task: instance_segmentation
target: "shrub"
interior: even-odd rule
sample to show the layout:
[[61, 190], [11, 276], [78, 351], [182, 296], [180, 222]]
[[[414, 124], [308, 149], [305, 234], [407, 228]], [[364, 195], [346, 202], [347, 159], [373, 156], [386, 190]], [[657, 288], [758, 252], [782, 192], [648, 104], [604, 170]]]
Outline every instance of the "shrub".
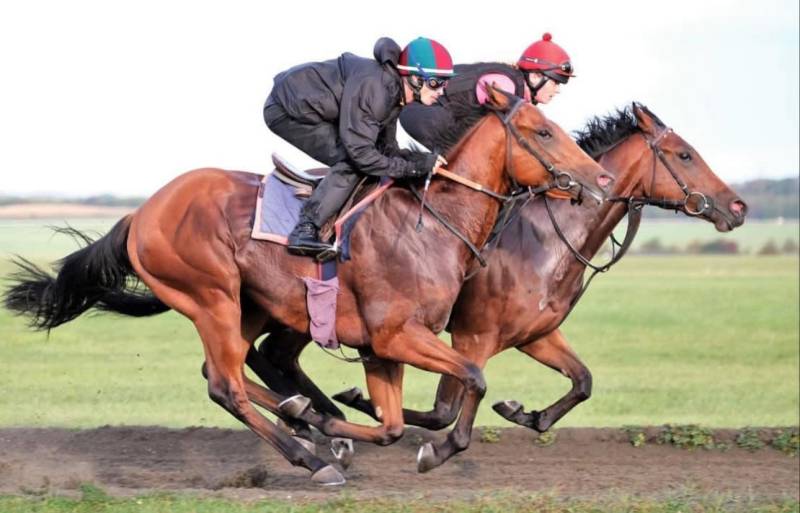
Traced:
[[800, 450], [800, 430], [797, 428], [789, 428], [791, 429], [780, 430], [770, 443], [772, 447], [781, 451], [788, 455], [793, 456], [797, 455]]
[[751, 427], [744, 427], [737, 435], [735, 440], [737, 446], [752, 452], [753, 451], [763, 448], [765, 444], [760, 438], [758, 430]]
[[712, 449], [716, 447], [712, 432], [708, 429], [695, 424], [683, 425], [670, 425], [668, 424], [663, 426], [661, 431], [657, 439], [657, 443], [672, 445], [681, 448], [692, 450], [696, 448]]
[[637, 447], [643, 446], [646, 442], [646, 436], [642, 427], [636, 426], [623, 426], [622, 430], [627, 435], [628, 439], [632, 446]]
[[480, 437], [480, 442], [485, 443], [498, 443], [500, 440], [500, 432], [498, 428], [494, 427], [490, 427], [486, 426], [479, 429]]
[[536, 444], [542, 447], [546, 447], [554, 444], [556, 440], [557, 436], [554, 431], [547, 431], [539, 434], [539, 435], [535, 441]]

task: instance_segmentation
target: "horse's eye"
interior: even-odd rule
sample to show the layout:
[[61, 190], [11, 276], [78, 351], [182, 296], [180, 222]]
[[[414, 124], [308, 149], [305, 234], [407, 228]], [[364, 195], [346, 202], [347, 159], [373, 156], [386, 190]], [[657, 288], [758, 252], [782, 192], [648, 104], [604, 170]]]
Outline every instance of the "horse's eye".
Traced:
[[680, 153], [679, 154], [679, 158], [683, 161], [689, 161], [692, 159], [690, 153], [685, 151]]
[[552, 135], [549, 130], [545, 129], [541, 129], [537, 131], [537, 133], [541, 138], [548, 139], [552, 137]]

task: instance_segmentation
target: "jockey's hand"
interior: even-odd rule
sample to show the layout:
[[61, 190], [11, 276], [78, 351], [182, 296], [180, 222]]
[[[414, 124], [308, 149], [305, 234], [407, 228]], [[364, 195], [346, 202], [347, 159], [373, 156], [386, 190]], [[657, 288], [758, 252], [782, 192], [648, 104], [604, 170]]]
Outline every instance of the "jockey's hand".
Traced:
[[426, 176], [431, 172], [435, 173], [437, 169], [446, 163], [446, 160], [438, 154], [430, 153], [416, 153], [411, 159], [414, 164], [414, 170], [408, 174], [409, 178]]

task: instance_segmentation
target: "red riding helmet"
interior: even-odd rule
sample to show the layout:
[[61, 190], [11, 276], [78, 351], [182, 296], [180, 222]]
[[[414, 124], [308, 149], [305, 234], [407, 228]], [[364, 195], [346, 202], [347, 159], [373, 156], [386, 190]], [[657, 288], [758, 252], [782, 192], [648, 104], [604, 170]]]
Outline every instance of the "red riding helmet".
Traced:
[[550, 33], [544, 33], [541, 40], [535, 42], [527, 47], [517, 62], [518, 66], [521, 70], [528, 71], [538, 72], [559, 83], [564, 84], [568, 82], [569, 78], [574, 76], [573, 71], [569, 56], [561, 47], [551, 41], [552, 37]]

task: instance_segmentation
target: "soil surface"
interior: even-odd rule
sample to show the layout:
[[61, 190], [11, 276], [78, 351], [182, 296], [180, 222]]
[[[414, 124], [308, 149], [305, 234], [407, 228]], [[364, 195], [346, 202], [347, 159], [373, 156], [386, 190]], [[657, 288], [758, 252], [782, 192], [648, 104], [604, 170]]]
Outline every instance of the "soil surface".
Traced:
[[[688, 450], [652, 443], [658, 428], [648, 429], [648, 444], [634, 448], [620, 429], [558, 429], [555, 444], [544, 447], [535, 444], [536, 433], [520, 428], [500, 429], [498, 443], [481, 443], [477, 429], [470, 448], [427, 474], [417, 474], [415, 460], [421, 441], [442, 439], [444, 434], [409, 428], [404, 438], [392, 446], [380, 447], [357, 443], [354, 462], [346, 472], [347, 485], [324, 489], [311, 482], [307, 470], [290, 466], [281, 456], [249, 431], [203, 428], [170, 429], [159, 427], [104, 427], [88, 430], [21, 428], [0, 430], [0, 494], [76, 493], [82, 483], [93, 483], [112, 495], [127, 496], [158, 490], [216, 494], [243, 499], [267, 497], [318, 499], [344, 492], [355, 498], [394, 497], [469, 498], [475, 494], [500, 493], [551, 493], [570, 498], [594, 498], [606, 496], [662, 497], [685, 493], [704, 495], [722, 494], [765, 499], [800, 497], [800, 460], [768, 447], [751, 452], [735, 447], [733, 432], [717, 431], [714, 438], [730, 444], [728, 450]], [[325, 438], [319, 437], [316, 453], [332, 461]]]

